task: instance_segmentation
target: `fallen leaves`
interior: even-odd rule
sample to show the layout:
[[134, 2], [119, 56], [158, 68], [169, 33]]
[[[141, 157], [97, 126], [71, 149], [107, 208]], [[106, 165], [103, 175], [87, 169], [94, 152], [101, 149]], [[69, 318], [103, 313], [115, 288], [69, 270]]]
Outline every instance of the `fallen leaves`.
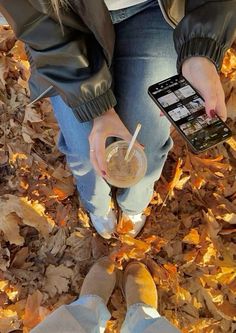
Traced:
[[37, 229], [44, 237], [48, 236], [54, 225], [54, 223], [49, 217], [45, 215], [45, 209], [42, 205], [37, 202], [31, 202], [26, 198], [10, 195], [8, 196], [0, 197], [0, 209], [1, 213], [0, 220], [0, 230], [2, 230], [6, 240], [10, 242], [11, 244], [22, 245], [24, 244], [24, 238], [20, 236], [20, 229], [19, 227], [20, 223], [31, 226]]
[[68, 239], [66, 240], [66, 244], [70, 247], [73, 252], [73, 255], [76, 261], [81, 261], [90, 259], [91, 255], [91, 250], [92, 234], [90, 230], [82, 229], [83, 228], [78, 229], [78, 230], [72, 233]]
[[69, 268], [62, 264], [57, 267], [53, 265], [49, 265], [46, 270], [45, 275], [46, 280], [45, 285], [45, 291], [47, 291], [51, 298], [58, 294], [63, 294], [61, 293], [66, 292], [69, 290], [69, 286], [70, 280], [73, 275], [73, 271]]
[[221, 155], [216, 157], [217, 158], [199, 158], [198, 156], [192, 155], [192, 157], [191, 158], [193, 162], [198, 165], [203, 165], [201, 166], [206, 167], [215, 171], [220, 171], [225, 172], [223, 171], [231, 170], [232, 167], [227, 163], [223, 163], [222, 161], [224, 158], [225, 157]]
[[222, 66], [221, 71], [226, 77], [231, 75], [235, 72], [236, 68], [236, 50], [232, 48], [226, 52]]
[[127, 218], [122, 216], [122, 217], [117, 225], [117, 232], [120, 234], [124, 234], [128, 233], [128, 232], [133, 230], [133, 225], [131, 220]]
[[36, 290], [33, 294], [28, 296], [25, 307], [25, 309], [23, 317], [23, 322], [25, 330], [25, 333], [28, 332], [34, 327], [42, 321], [50, 312], [50, 311], [45, 308], [41, 306], [42, 300], [43, 302], [43, 297], [42, 293], [38, 290]]
[[172, 180], [167, 186], [167, 190], [168, 192], [167, 197], [165, 201], [166, 201], [168, 197], [172, 198], [174, 195], [174, 189], [182, 189], [184, 185], [188, 180], [191, 177], [187, 176], [181, 179], [181, 177], [183, 173], [182, 165], [182, 161], [181, 158], [179, 158], [174, 172], [174, 176]]
[[16, 312], [11, 310], [5, 309], [0, 309], [0, 323], [1, 333], [8, 333], [12, 331], [12, 330], [19, 329], [21, 325], [21, 321], [20, 321]]
[[183, 238], [183, 242], [189, 244], [198, 245], [200, 240], [200, 236], [198, 232], [199, 231], [195, 229], [191, 229], [189, 233]]

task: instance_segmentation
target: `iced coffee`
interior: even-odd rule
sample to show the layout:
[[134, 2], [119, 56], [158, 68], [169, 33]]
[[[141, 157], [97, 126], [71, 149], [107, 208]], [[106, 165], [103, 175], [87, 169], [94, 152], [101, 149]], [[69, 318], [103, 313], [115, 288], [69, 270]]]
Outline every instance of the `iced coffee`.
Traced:
[[117, 141], [110, 145], [106, 149], [107, 173], [106, 178], [107, 182], [114, 186], [121, 188], [127, 188], [132, 186], [139, 182], [144, 176], [146, 172], [147, 168], [147, 161], [146, 156], [142, 148], [136, 145], [132, 149], [127, 159], [125, 159], [129, 143], [125, 141]]

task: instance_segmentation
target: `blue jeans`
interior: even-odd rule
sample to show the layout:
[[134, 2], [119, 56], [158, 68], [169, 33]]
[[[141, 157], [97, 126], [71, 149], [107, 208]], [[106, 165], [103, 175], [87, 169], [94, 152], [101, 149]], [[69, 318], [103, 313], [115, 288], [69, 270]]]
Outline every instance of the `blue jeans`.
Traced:
[[[31, 333], [76, 333], [74, 332], [83, 333], [104, 333], [107, 321], [112, 317], [104, 302], [99, 296], [93, 295], [86, 295], [81, 297], [76, 301], [68, 305], [63, 305], [53, 312], [42, 322], [31, 331]], [[159, 314], [157, 310], [143, 303], [137, 303], [128, 308], [126, 316], [121, 328], [120, 333], [179, 333], [181, 332], [166, 319]]]
[[[112, 69], [114, 90], [118, 102], [115, 109], [129, 131], [133, 133], [138, 122], [142, 123], [142, 129], [138, 138], [139, 142], [144, 145], [148, 163], [148, 168], [145, 177], [136, 185], [127, 189], [119, 189], [117, 193], [117, 201], [123, 212], [133, 215], [137, 214], [147, 207], [153, 194], [153, 188], [155, 181], [159, 179], [168, 153], [172, 145], [169, 123], [165, 117], [161, 117], [159, 110], [147, 93], [148, 86], [175, 74], [176, 55], [173, 44], [173, 30], [165, 21], [156, 0], [152, 0], [135, 6], [111, 12], [111, 16], [115, 27], [116, 37], [115, 49]], [[52, 97], [52, 103], [61, 132], [59, 142], [59, 149], [66, 155], [68, 163], [76, 179], [78, 191], [85, 208], [90, 212], [99, 216], [103, 216], [108, 212], [110, 201], [110, 187], [105, 180], [96, 174], [89, 160], [89, 145], [88, 138], [93, 125], [93, 121], [78, 123], [72, 111], [62, 100], [60, 96]]]

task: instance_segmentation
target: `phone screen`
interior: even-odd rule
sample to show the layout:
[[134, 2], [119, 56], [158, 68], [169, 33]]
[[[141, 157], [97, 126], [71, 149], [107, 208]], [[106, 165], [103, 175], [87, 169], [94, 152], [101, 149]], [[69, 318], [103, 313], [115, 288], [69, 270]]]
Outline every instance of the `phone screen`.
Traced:
[[216, 114], [214, 118], [209, 118], [205, 111], [205, 107], [203, 98], [199, 94], [182, 76], [177, 75], [166, 80], [160, 82], [149, 87], [148, 91], [152, 98], [172, 123], [186, 139], [192, 148], [194, 152], [201, 152], [232, 136], [232, 132], [228, 127]]

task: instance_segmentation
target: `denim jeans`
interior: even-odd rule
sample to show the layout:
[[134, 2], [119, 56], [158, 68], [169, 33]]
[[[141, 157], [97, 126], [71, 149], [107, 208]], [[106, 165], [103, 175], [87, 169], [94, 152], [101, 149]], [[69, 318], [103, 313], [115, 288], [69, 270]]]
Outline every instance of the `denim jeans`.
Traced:
[[[93, 295], [86, 295], [81, 297], [76, 301], [71, 304], [62, 306], [49, 315], [46, 319], [32, 330], [31, 333], [76, 333], [74, 332], [83, 333], [104, 333], [107, 321], [112, 317], [104, 302], [99, 296]], [[181, 332], [167, 320], [159, 314], [157, 310], [143, 303], [138, 303], [129, 307], [123, 324], [120, 331], [122, 333], [179, 333]]]
[[[166, 118], [161, 116], [159, 110], [147, 93], [148, 86], [175, 74], [176, 55], [173, 44], [173, 30], [165, 21], [156, 0], [151, 0], [138, 5], [111, 12], [116, 34], [116, 40], [112, 71], [113, 75], [113, 86], [117, 102], [115, 109], [129, 131], [133, 133], [138, 122], [142, 123], [142, 129], [138, 137], [139, 142], [144, 145], [148, 163], [148, 167], [146, 175], [139, 183], [128, 189], [118, 189], [117, 194], [117, 201], [123, 212], [133, 215], [137, 214], [147, 207], [153, 194], [153, 188], [155, 181], [159, 179], [168, 153], [173, 144], [170, 135], [170, 125]], [[89, 145], [88, 138], [93, 125], [93, 121], [78, 123], [72, 111], [62, 100], [58, 95], [51, 99], [60, 130], [59, 149], [66, 155], [68, 163], [76, 180], [79, 193], [86, 210], [98, 216], [103, 216], [108, 212], [110, 201], [110, 187], [105, 180], [96, 174], [89, 160]]]

